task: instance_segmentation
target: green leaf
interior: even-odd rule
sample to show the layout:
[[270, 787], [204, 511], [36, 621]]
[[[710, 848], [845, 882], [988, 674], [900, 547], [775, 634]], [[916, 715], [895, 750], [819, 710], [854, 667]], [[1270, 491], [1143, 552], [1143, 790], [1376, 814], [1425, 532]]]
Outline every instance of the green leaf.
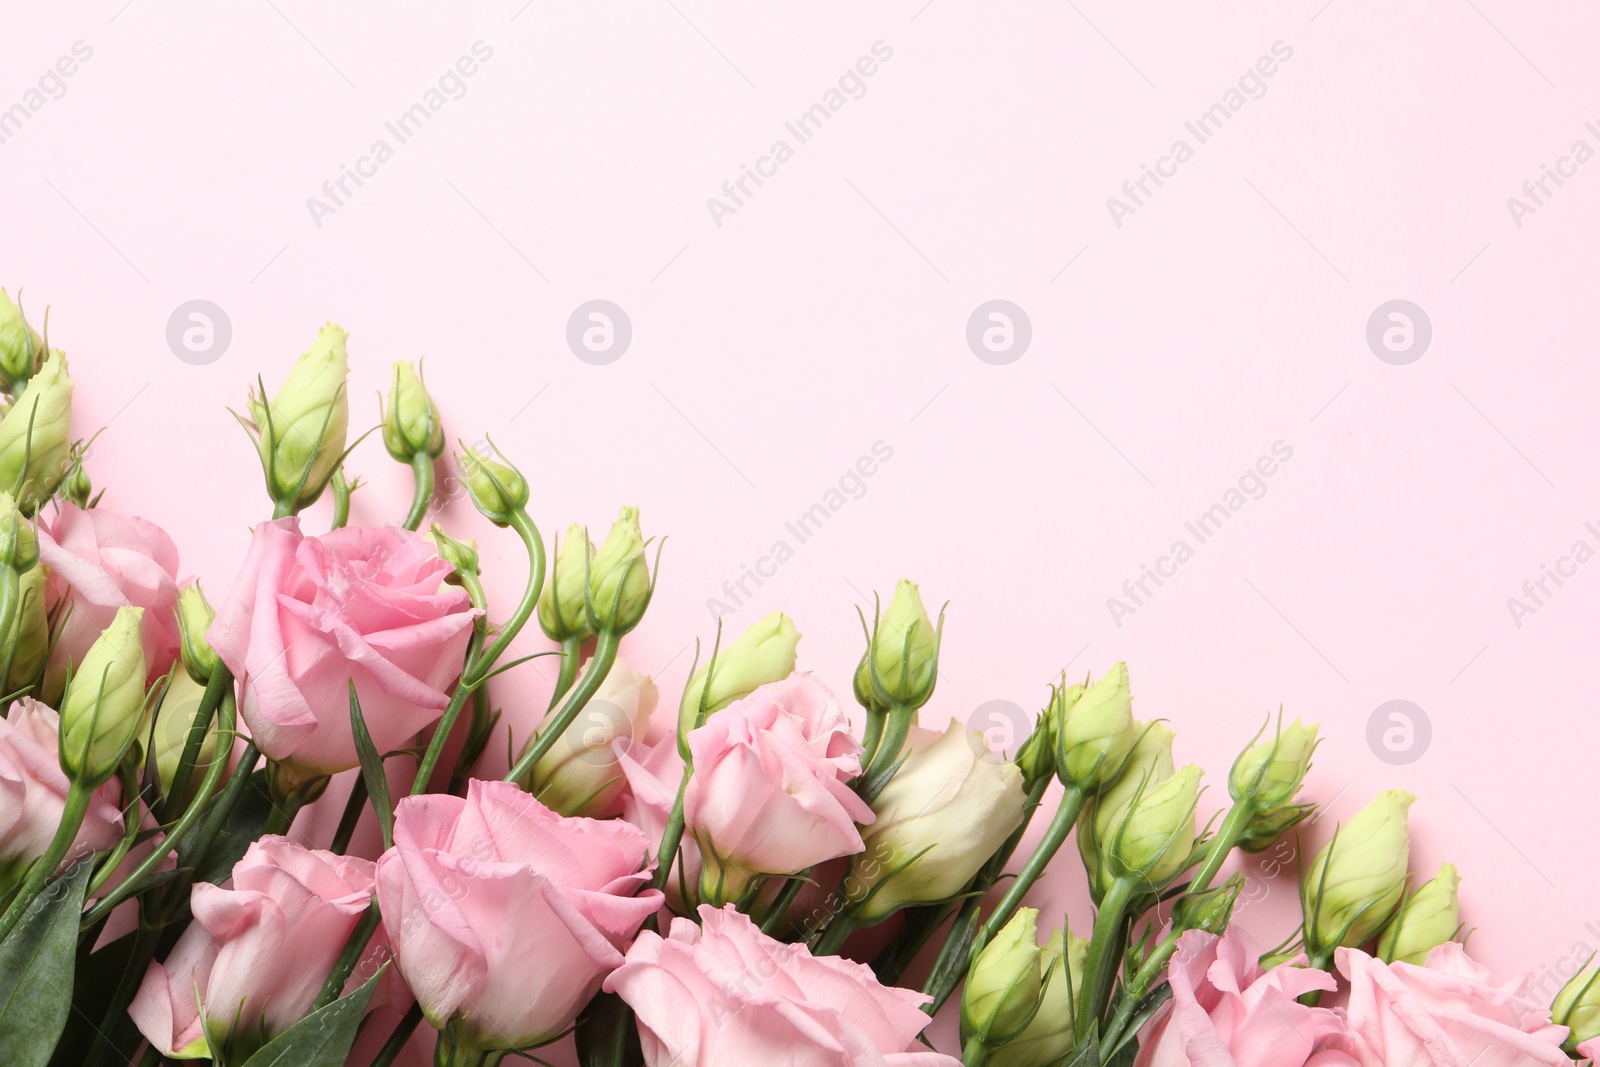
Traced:
[[575, 1030], [575, 1043], [581, 1067], [638, 1067], [644, 1062], [633, 1011], [616, 994], [600, 993], [593, 998]]
[[46, 1067], [65, 1026], [71, 1005], [79, 923], [93, 864], [84, 861], [49, 886], [29, 906], [21, 921], [0, 944], [0, 1062], [10, 1067]]
[[371, 805], [379, 821], [384, 848], [388, 849], [393, 844], [393, 806], [384, 769], [383, 758], [373, 743], [366, 725], [353, 680], [349, 684], [349, 709], [352, 731]]
[[196, 834], [187, 835], [178, 847], [178, 865], [188, 869], [203, 860], [204, 864], [196, 873], [196, 880], [219, 884], [229, 878], [234, 866], [253, 842], [261, 837], [274, 810], [265, 770], [257, 770], [252, 775], [210, 847], [202, 857], [194, 854]]
[[[76, 1023], [64, 1031], [50, 1062], [52, 1067], [78, 1067], [86, 1061], [91, 1046], [118, 985], [133, 956], [137, 935], [135, 930], [91, 953], [85, 950], [92, 944], [92, 935], [80, 942], [74, 979], [72, 1007]], [[124, 1062], [131, 1060], [143, 1039], [126, 1013], [121, 1013], [120, 1024], [107, 1036]]]
[[344, 1067], [366, 1008], [385, 969], [381, 968], [374, 976], [352, 993], [312, 1013], [267, 1043], [246, 1061], [243, 1067]]

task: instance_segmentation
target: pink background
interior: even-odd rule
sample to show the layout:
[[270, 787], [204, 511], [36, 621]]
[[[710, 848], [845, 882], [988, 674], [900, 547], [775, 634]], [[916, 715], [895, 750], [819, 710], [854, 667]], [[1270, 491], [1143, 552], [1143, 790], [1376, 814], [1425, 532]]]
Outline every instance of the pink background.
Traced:
[[[0, 109], [18, 102], [80, 40], [94, 53], [0, 145], [0, 283], [51, 310], [51, 340], [71, 354], [82, 427], [107, 426], [90, 469], [109, 506], [159, 520], [220, 598], [266, 505], [252, 451], [228, 414], [258, 372], [273, 386], [329, 318], [350, 329], [356, 423], [373, 421], [390, 360], [422, 358], [453, 435], [489, 435], [528, 471], [545, 531], [583, 521], [599, 540], [620, 502], [640, 505], [647, 534], [670, 535], [657, 603], [624, 652], [674, 707], [697, 641], [713, 635], [710, 599], [784, 538], [796, 552], [726, 618], [735, 629], [779, 607], [806, 633], [801, 660], [844, 693], [861, 644], [855, 609], [905, 575], [950, 611], [933, 723], [999, 700], [1035, 711], [1053, 677], [1129, 661], [1140, 715], [1172, 720], [1180, 757], [1209, 767], [1217, 808], [1231, 757], [1279, 705], [1325, 727], [1307, 795], [1329, 805], [1307, 846], [1385, 786], [1415, 790], [1416, 872], [1457, 863], [1473, 952], [1504, 975], [1569, 968], [1600, 941], [1591, 826], [1600, 563], [1583, 566], [1518, 626], [1506, 602], [1581, 539], [1598, 548], [1594, 359], [1598, 162], [1586, 163], [1519, 225], [1506, 202], [1583, 140], [1600, 149], [1593, 7], [1492, 1], [978, 5], [957, 0], [749, 7], [695, 0], [625, 4], [210, 4], [117, 0], [14, 11], [0, 40]], [[1156, 594], [1118, 624], [1106, 605], [1281, 440], [1294, 454]], [[565, 344], [567, 316], [594, 297], [616, 301], [632, 319], [632, 346], [610, 366], [585, 364]], [[356, 451], [356, 522], [391, 522], [403, 514], [410, 478], [372, 438]], [[233, 342], [210, 366], [180, 362], [165, 340], [172, 310], [199, 297], [226, 310]], [[1381, 362], [1365, 341], [1373, 309], [1398, 297], [1425, 309], [1433, 343], [1409, 366]], [[1032, 345], [1007, 366], [980, 361], [964, 338], [974, 308], [1001, 297], [1030, 317]], [[1368, 717], [1390, 699], [1414, 701], [1431, 721], [1432, 743], [1411, 763], [1393, 766], [1368, 746]], [[481, 40], [493, 54], [405, 145], [385, 130]], [[807, 543], [785, 531], [880, 440], [894, 453]], [[1292, 53], [1206, 144], [1185, 130], [1280, 40]], [[446, 524], [480, 537], [491, 584], [505, 602], [523, 580], [517, 544], [455, 503]], [[806, 144], [784, 130], [881, 41], [892, 53]], [[1105, 202], [1181, 137], [1195, 155], [1118, 226]], [[794, 156], [718, 225], [706, 203], [782, 137]], [[396, 150], [335, 212], [315, 221], [307, 203], [382, 137]], [[1081, 874], [1069, 850], [1033, 902], [1088, 932]], [[1292, 873], [1266, 881], [1243, 923], [1276, 942], [1295, 921]], [[523, 727], [548, 684], [533, 665], [496, 690]]]

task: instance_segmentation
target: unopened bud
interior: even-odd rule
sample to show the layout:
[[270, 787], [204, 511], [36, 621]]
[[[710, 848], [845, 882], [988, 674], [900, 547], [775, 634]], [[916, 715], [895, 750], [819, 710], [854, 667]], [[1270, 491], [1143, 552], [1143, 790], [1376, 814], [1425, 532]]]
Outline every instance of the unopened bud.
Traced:
[[[465, 477], [469, 494], [478, 510], [498, 526], [505, 527], [510, 525], [515, 514], [525, 508], [529, 498], [529, 487], [523, 475], [514, 467], [489, 458], [471, 449], [463, 447], [456, 458]], [[496, 454], [505, 459], [504, 455], [496, 448]]]
[[394, 364], [391, 391], [382, 407], [382, 434], [386, 449], [398, 462], [409, 463], [415, 456], [424, 455], [434, 460], [442, 454], [445, 442], [439, 410], [429, 395], [415, 367], [410, 363], [401, 361]]
[[632, 630], [642, 618], [654, 589], [645, 555], [645, 545], [640, 528], [637, 508], [624, 506], [591, 564], [588, 577], [586, 605], [590, 627], [597, 632], [608, 631], [620, 635]]
[[146, 666], [141, 636], [142, 608], [126, 606], [119, 608], [110, 625], [91, 646], [69, 681], [60, 712], [61, 733], [60, 750], [63, 770], [74, 780], [94, 787], [112, 776], [126, 751], [139, 734], [145, 707]]

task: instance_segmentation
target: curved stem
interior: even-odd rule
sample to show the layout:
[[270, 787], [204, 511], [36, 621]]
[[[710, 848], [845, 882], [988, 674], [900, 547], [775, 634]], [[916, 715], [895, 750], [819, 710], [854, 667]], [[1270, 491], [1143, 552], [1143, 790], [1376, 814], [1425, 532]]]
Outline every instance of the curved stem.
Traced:
[[418, 529], [431, 502], [435, 477], [432, 459], [425, 452], [412, 454], [411, 464], [414, 480], [414, 491], [412, 503], [403, 524], [406, 529], [414, 531]]
[[94, 790], [75, 779], [70, 785], [64, 802], [63, 813], [55, 834], [43, 855], [30, 867], [25, 880], [0, 920], [0, 940], [10, 933], [25, 914], [28, 907], [44, 889], [65, 857], [85, 819]]
[[598, 636], [593, 657], [580, 682], [567, 695], [560, 709], [531, 740], [503, 780], [517, 783], [530, 776], [533, 768], [561, 737], [602, 684], [615, 661], [620, 645], [620, 635], [608, 630], [602, 630]]
[[584, 635], [578, 634], [565, 637], [561, 643], [561, 659], [558, 676], [548, 707], [553, 710], [576, 680], [580, 665], [581, 651]]
[[1255, 813], [1254, 805], [1248, 799], [1236, 803], [1229, 811], [1209, 847], [1206, 859], [1189, 883], [1186, 893], [1197, 893], [1207, 889], [1234, 848], [1242, 837]]
[[1101, 1017], [1109, 1000], [1116, 973], [1127, 913], [1136, 891], [1136, 882], [1120, 878], [1113, 881], [1103, 897], [1084, 963], [1083, 995], [1079, 1003], [1074, 1027], [1077, 1040], [1081, 1042], [1087, 1037], [1090, 1026]]
[[483, 681], [501, 655], [516, 637], [536, 608], [545, 573], [545, 552], [543, 540], [531, 519], [523, 509], [512, 513], [512, 526], [522, 538], [530, 560], [529, 575], [522, 598], [509, 620], [498, 629], [492, 642], [480, 657], [468, 666], [462, 677], [462, 685], [474, 687]]

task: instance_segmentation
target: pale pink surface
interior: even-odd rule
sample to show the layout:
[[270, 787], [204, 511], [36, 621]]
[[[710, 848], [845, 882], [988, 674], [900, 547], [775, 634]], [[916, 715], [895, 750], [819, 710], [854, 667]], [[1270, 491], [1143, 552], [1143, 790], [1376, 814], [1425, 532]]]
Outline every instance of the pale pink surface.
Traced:
[[[7, 107], [80, 38], [95, 54], [0, 151], [8, 223], [0, 283], [52, 308], [51, 340], [71, 354], [80, 424], [107, 427], [89, 467], [109, 506], [161, 523], [215, 596], [227, 588], [267, 507], [254, 452], [228, 414], [258, 372], [274, 384], [329, 317], [350, 329], [354, 415], [372, 419], [391, 359], [422, 357], [452, 437], [493, 439], [528, 468], [543, 529], [582, 520], [598, 535], [623, 500], [641, 505], [646, 533], [671, 533], [662, 584], [625, 654], [674, 701], [725, 584], [761, 567], [725, 624], [736, 629], [781, 606], [805, 632], [800, 663], [846, 694], [861, 642], [854, 609], [907, 575], [951, 611], [930, 725], [1001, 699], [1031, 714], [1063, 665], [1077, 674], [1128, 658], [1140, 715], [1172, 719], [1180, 755], [1220, 774], [1278, 704], [1325, 727], [1308, 795], [1331, 804], [1307, 848], [1384, 786], [1415, 791], [1416, 870], [1456, 862], [1475, 955], [1504, 980], [1530, 970], [1546, 1001], [1600, 938], [1593, 853], [1570, 827], [1591, 796], [1600, 580], [1584, 565], [1518, 626], [1506, 604], [1600, 520], [1592, 412], [1600, 405], [1592, 251], [1600, 241], [1600, 165], [1586, 164], [1518, 228], [1505, 202], [1584, 137], [1600, 81], [1590, 55], [1600, 14], [1580, 3], [1111, 5], [821, 4], [769, 9], [705, 1], [629, 8], [571, 4], [206, 6], [108, 2], [18, 11], [0, 37]], [[1105, 204], [1281, 39], [1295, 56], [1119, 230]], [[480, 38], [495, 56], [320, 229], [305, 206]], [[705, 205], [881, 39], [895, 55], [719, 229]], [[1120, 628], [1106, 606], [1281, 439], [1294, 456]], [[1433, 319], [1433, 347], [1409, 367], [1379, 362], [1363, 336], [1374, 307], [1397, 296], [1419, 302]], [[579, 362], [563, 341], [568, 315], [596, 296], [628, 309], [633, 347], [609, 367]], [[972, 309], [997, 296], [1028, 309], [1033, 347], [1008, 367], [979, 362], [963, 336]], [[404, 513], [410, 478], [373, 437], [355, 450], [355, 522], [386, 523]], [[167, 349], [168, 315], [196, 296], [226, 307], [235, 337], [219, 363], [191, 367]], [[1396, 697], [1425, 708], [1435, 736], [1416, 763], [1390, 766], [1367, 747], [1368, 717]], [[1294, 915], [1293, 862], [1260, 856], [1241, 920], [1274, 942]], [[521, 589], [521, 547], [454, 501], [445, 522], [479, 537], [498, 619]], [[535, 660], [496, 684], [520, 743], [541, 714], [553, 669]], [[789, 528], [881, 441], [891, 451], [803, 544]], [[1069, 853], [1031, 903], [1087, 917], [1082, 880]]]

